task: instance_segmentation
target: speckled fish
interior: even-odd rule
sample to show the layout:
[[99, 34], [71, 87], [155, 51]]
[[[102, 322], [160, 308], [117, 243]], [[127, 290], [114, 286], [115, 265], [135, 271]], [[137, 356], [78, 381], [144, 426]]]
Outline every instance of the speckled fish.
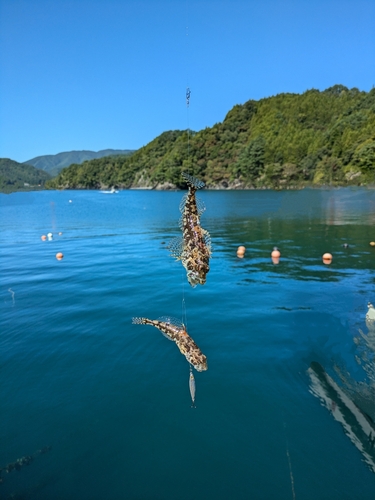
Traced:
[[180, 210], [182, 214], [180, 221], [180, 227], [183, 233], [182, 238], [175, 238], [169, 246], [172, 255], [181, 261], [187, 272], [187, 278], [191, 286], [194, 287], [198, 284], [204, 285], [206, 281], [206, 276], [209, 271], [209, 261], [211, 253], [211, 243], [210, 236], [207, 230], [203, 229], [200, 224], [200, 217], [205, 209], [203, 203], [196, 199], [196, 191], [205, 186], [205, 183], [186, 173], [181, 173], [188, 185], [188, 192], [183, 198], [180, 205]]
[[132, 324], [142, 324], [154, 326], [160, 330], [166, 338], [176, 343], [180, 351], [186, 358], [189, 363], [199, 372], [207, 370], [207, 359], [194, 341], [188, 334], [184, 325], [176, 319], [168, 317], [162, 317], [157, 320], [153, 320], [137, 317], [132, 319]]

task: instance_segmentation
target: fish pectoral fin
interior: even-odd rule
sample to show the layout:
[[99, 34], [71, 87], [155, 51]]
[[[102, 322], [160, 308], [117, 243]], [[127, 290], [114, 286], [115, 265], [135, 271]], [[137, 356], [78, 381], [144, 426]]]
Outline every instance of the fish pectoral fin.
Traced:
[[187, 202], [188, 193], [185, 193], [182, 198], [180, 203], [179, 208], [180, 212], [183, 213], [185, 208], [186, 200]]
[[184, 242], [182, 237], [174, 237], [170, 242], [167, 247], [170, 251], [171, 255], [177, 259], [181, 259], [184, 247]]
[[210, 233], [206, 230], [202, 229], [203, 239], [204, 237], [204, 243], [207, 248], [211, 254], [211, 238]]
[[198, 216], [201, 216], [206, 209], [205, 202], [200, 199], [196, 197], [196, 202], [198, 214]]
[[173, 342], [175, 340], [173, 339], [166, 333], [161, 330], [160, 330], [164, 337]]

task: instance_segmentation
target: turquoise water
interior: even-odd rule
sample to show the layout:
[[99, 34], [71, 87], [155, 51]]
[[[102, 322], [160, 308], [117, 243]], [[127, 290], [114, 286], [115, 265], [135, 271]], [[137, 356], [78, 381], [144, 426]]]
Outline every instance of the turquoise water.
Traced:
[[[111, 195], [91, 191], [39, 192], [0, 195], [1, 262], [0, 405], [0, 468], [49, 445], [51, 450], [18, 469], [1, 475], [0, 498], [45, 499], [114, 499], [149, 500], [204, 499], [373, 499], [375, 495], [375, 452], [366, 425], [375, 431], [374, 372], [374, 333], [365, 322], [368, 301], [375, 303], [375, 250], [368, 243], [375, 238], [375, 190], [360, 189], [281, 191], [204, 191], [200, 194], [207, 208], [201, 224], [211, 232], [213, 253], [206, 286], [190, 289], [181, 265], [170, 257], [165, 245], [178, 233], [180, 192], [124, 191]], [[185, 298], [188, 330], [208, 359], [208, 372], [194, 373], [197, 387], [196, 410], [191, 408], [188, 364], [175, 345], [150, 326], [131, 325], [132, 316], [155, 318], [165, 315], [181, 318]], [[273, 265], [269, 254], [276, 244], [282, 253], [279, 265]], [[333, 253], [333, 262], [327, 266], [321, 260], [323, 252]], [[237, 245], [246, 245], [245, 259], [236, 258]], [[40, 236], [52, 231], [54, 240], [42, 242]], [[54, 257], [59, 250], [65, 255], [61, 262]]]

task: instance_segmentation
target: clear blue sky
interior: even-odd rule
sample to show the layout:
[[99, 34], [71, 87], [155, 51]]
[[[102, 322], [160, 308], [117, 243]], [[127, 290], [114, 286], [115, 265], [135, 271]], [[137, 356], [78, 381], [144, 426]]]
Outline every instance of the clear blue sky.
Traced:
[[[301, 93], [310, 88], [324, 89], [338, 83], [368, 91], [375, 85], [375, 0], [70, 0], [0, 0], [0, 156], [23, 162], [36, 156], [73, 150], [138, 149], [166, 130], [191, 128], [196, 131], [223, 120], [227, 112], [236, 104], [285, 92]], [[191, 104], [188, 115], [185, 104], [185, 90], [188, 82], [191, 89]]]

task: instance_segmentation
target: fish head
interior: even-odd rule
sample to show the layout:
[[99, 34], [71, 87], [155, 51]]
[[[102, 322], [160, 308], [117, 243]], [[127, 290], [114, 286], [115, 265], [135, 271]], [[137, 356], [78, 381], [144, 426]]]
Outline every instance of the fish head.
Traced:
[[187, 274], [187, 278], [190, 285], [194, 288], [199, 284], [200, 284], [200, 280], [199, 275], [196, 271], [191, 271], [190, 269]]
[[206, 275], [208, 271], [207, 266], [198, 266], [198, 268], [195, 272], [190, 270], [187, 274], [187, 278], [189, 282], [190, 285], [194, 288], [197, 284], [204, 285], [206, 282]]
[[198, 363], [194, 363], [193, 367], [199, 372], [205, 371], [208, 369], [207, 362], [207, 358], [202, 353], [202, 356]]

